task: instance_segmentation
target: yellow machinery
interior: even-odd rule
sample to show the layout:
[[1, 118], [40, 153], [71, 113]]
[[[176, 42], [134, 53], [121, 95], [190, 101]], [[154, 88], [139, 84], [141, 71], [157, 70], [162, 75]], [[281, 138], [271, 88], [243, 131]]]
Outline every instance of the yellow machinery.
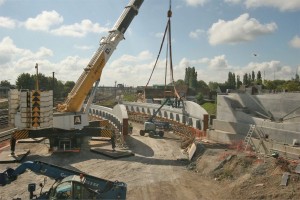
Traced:
[[[91, 102], [89, 100], [84, 110], [83, 108], [83, 104], [95, 82], [95, 89], [98, 86], [103, 68], [116, 48], [120, 41], [124, 39], [124, 34], [133, 19], [138, 13], [138, 11], [144, 0], [131, 0], [124, 10], [107, 37], [102, 38], [100, 42], [100, 46], [97, 50], [79, 78], [63, 104], [58, 105], [57, 110], [53, 112], [52, 105], [53, 105], [52, 96], [52, 92], [49, 94], [38, 90], [30, 92], [28, 91], [22, 91], [12, 92], [13, 96], [10, 98], [11, 108], [11, 122], [13, 122], [19, 130], [13, 133], [11, 143], [13, 153], [16, 140], [19, 139], [28, 137], [32, 138], [41, 137], [46, 137], [50, 139], [50, 148], [63, 151], [75, 149], [79, 148], [82, 141], [82, 136], [88, 135], [88, 131], [84, 130], [85, 127], [89, 125], [88, 115], [89, 107]], [[93, 96], [94, 91], [93, 91], [91, 96]], [[26, 134], [23, 133], [25, 129]]]

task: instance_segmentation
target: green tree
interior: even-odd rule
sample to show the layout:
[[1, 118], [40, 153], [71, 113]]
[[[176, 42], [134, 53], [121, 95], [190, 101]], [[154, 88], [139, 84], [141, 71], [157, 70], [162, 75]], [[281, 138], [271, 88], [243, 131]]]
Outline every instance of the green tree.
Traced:
[[255, 81], [255, 72], [253, 70], [252, 73], [251, 79], [254, 84]]
[[242, 80], [241, 82], [240, 77], [241, 76], [237, 75], [237, 79], [236, 83], [237, 85], [237, 89], [239, 89], [242, 84]]
[[60, 98], [64, 98], [66, 97], [68, 93], [66, 95], [65, 93], [64, 84], [62, 83], [63, 82], [59, 80], [56, 85], [55, 89], [55, 93], [57, 93], [57, 97]]
[[198, 93], [195, 97], [197, 101], [197, 103], [201, 105], [203, 102], [204, 104], [204, 95], [202, 93]]
[[68, 94], [68, 92], [69, 94], [75, 85], [75, 82], [73, 81], [67, 81], [64, 85], [64, 96], [66, 97]]
[[16, 81], [16, 85], [18, 89], [26, 89], [33, 90], [35, 87], [35, 81], [33, 77], [28, 73], [23, 73], [19, 75]]
[[[38, 78], [39, 90], [52, 90], [51, 85], [52, 85], [50, 81], [49, 82], [49, 77], [47, 77], [43, 74], [39, 73]], [[31, 75], [31, 79], [35, 81], [36, 81], [36, 75]]]
[[299, 82], [299, 75], [296, 73], [295, 77], [295, 81]]
[[286, 90], [290, 92], [295, 91], [299, 91], [300, 87], [300, 86], [299, 82], [293, 80], [291, 81], [287, 81], [283, 86]]
[[228, 78], [226, 82], [225, 81], [225, 86], [229, 88], [230, 89], [234, 89], [236, 88], [236, 84], [235, 73], [229, 72], [228, 74]]
[[201, 80], [200, 79], [197, 83], [197, 89], [200, 90], [209, 90], [209, 88], [205, 81]]
[[180, 79], [174, 82], [175, 86], [185, 86], [186, 84], [184, 80]]
[[257, 74], [257, 78], [256, 82], [258, 85], [262, 85], [262, 76], [260, 71], [258, 71]]
[[10, 82], [7, 80], [2, 80], [0, 83], [1, 88], [2, 87], [6, 87], [10, 88], [11, 86]]
[[189, 88], [196, 89], [197, 85], [197, 73], [195, 69], [195, 67], [187, 67], [185, 71], [185, 79], [184, 81], [186, 85], [188, 85]]
[[285, 89], [284, 84], [287, 82], [284, 80], [272, 80], [274, 81], [269, 80], [265, 80], [265, 81], [264, 85], [266, 89], [276, 91], [281, 91]]
[[218, 88], [220, 84], [217, 82], [211, 82], [211, 80], [208, 84], [209, 89], [212, 91], [217, 91]]

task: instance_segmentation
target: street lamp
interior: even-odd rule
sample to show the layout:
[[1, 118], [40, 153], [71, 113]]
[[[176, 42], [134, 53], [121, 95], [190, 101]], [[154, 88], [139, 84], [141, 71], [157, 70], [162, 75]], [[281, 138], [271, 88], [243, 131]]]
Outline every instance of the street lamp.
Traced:
[[35, 66], [36, 72], [36, 91], [40, 90], [39, 89], [38, 76], [38, 64], [37, 62]]
[[115, 81], [115, 100], [117, 96], [117, 90], [116, 85], [117, 81]]

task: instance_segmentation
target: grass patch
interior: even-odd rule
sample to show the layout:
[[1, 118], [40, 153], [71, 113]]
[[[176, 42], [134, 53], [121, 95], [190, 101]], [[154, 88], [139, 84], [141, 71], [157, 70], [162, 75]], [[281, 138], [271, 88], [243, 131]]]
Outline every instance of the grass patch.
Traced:
[[201, 106], [207, 111], [209, 115], [216, 115], [217, 106], [216, 103], [207, 102], [201, 105]]
[[124, 101], [133, 102], [137, 101], [136, 100], [136, 95], [134, 94], [125, 94], [123, 98]]

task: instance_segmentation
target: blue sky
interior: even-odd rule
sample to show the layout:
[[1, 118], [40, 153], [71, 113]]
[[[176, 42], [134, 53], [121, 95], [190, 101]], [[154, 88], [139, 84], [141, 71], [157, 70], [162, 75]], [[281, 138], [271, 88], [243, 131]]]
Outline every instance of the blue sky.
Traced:
[[[288, 80], [295, 77], [295, 73], [300, 73], [300, 0], [172, 0], [172, 43], [174, 75], [174, 79], [184, 79], [184, 73], [186, 66], [195, 67], [198, 73], [198, 80], [220, 82], [227, 81], [228, 72], [232, 72], [242, 77], [246, 73], [261, 71], [264, 79], [281, 79]], [[8, 80], [13, 84], [20, 73], [35, 73], [34, 64], [39, 63], [39, 71], [47, 76], [51, 76], [54, 71], [56, 78], [65, 81], [69, 80], [76, 81], [98, 48], [101, 37], [106, 36], [130, 0], [0, 0], [0, 67], [1, 73], [0, 80]], [[161, 43], [162, 37], [167, 21], [167, 11], [169, 7], [169, 0], [145, 0], [138, 15], [134, 19], [125, 35], [125, 40], [121, 41], [103, 71], [100, 85], [112, 86], [115, 82], [124, 84], [128, 86], [144, 86], [149, 78]], [[164, 84], [165, 52], [165, 45], [158, 66], [149, 84]]]

